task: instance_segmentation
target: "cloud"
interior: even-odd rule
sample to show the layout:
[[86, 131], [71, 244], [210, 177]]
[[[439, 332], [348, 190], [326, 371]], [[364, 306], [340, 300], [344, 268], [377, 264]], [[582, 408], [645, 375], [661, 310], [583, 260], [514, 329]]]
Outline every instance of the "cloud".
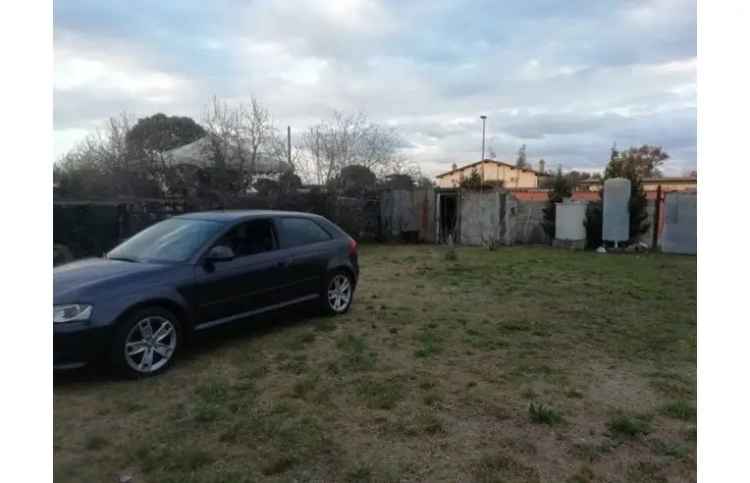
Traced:
[[126, 111], [140, 117], [159, 112], [199, 117], [212, 94], [230, 100], [246, 100], [254, 95], [271, 110], [276, 121], [297, 133], [336, 110], [365, 113], [373, 120], [396, 127], [405, 139], [405, 154], [419, 162], [427, 174], [439, 172], [452, 164], [475, 160], [480, 156], [481, 130], [480, 114], [487, 114], [488, 142], [502, 159], [512, 160], [521, 144], [526, 144], [530, 159], [545, 158], [549, 166], [601, 169], [613, 142], [622, 147], [647, 142], [661, 145], [672, 155], [667, 171], [696, 166], [696, 8], [693, 0], [568, 1], [540, 0], [499, 2], [438, 0], [413, 2], [362, 0], [338, 1], [226, 0], [211, 2], [192, 0], [108, 2], [70, 0], [54, 3], [56, 156], [111, 115]]

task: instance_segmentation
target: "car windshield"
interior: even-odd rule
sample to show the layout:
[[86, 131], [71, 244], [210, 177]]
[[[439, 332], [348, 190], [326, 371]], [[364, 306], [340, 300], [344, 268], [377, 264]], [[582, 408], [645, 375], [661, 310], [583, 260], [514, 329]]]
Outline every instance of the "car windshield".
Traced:
[[180, 262], [188, 260], [202, 245], [219, 232], [223, 225], [218, 222], [213, 221], [182, 218], [172, 218], [153, 225], [138, 233], [116, 247], [107, 254], [107, 258], [135, 262], [145, 261], [162, 262]]

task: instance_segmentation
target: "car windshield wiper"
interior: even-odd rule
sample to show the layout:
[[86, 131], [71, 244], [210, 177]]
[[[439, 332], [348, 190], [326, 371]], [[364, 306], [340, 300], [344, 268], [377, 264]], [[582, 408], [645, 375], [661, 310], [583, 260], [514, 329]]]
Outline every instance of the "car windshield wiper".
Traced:
[[107, 256], [106, 258], [110, 260], [123, 261], [127, 262], [136, 263], [138, 262], [138, 260], [134, 258], [118, 256]]

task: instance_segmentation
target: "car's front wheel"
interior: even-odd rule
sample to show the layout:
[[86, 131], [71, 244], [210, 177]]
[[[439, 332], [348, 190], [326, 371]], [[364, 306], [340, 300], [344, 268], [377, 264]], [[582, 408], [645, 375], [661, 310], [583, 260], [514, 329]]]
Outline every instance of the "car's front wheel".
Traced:
[[179, 347], [182, 342], [179, 321], [171, 312], [160, 307], [140, 309], [132, 314], [118, 327], [112, 350], [112, 362], [119, 371], [128, 377], [132, 378], [153, 376], [164, 371], [170, 366]]
[[326, 280], [324, 292], [322, 295], [322, 303], [324, 312], [332, 315], [345, 313], [351, 305], [353, 299], [354, 285], [353, 280], [350, 274], [343, 270], [338, 270], [329, 274]]

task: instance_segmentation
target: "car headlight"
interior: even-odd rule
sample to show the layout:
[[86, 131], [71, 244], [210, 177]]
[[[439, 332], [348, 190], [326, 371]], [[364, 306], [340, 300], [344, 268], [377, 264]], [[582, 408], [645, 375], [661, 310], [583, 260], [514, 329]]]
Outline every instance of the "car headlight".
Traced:
[[68, 305], [57, 305], [53, 307], [53, 323], [59, 323], [88, 320], [90, 317], [92, 312], [93, 306], [80, 304], [72, 304]]

